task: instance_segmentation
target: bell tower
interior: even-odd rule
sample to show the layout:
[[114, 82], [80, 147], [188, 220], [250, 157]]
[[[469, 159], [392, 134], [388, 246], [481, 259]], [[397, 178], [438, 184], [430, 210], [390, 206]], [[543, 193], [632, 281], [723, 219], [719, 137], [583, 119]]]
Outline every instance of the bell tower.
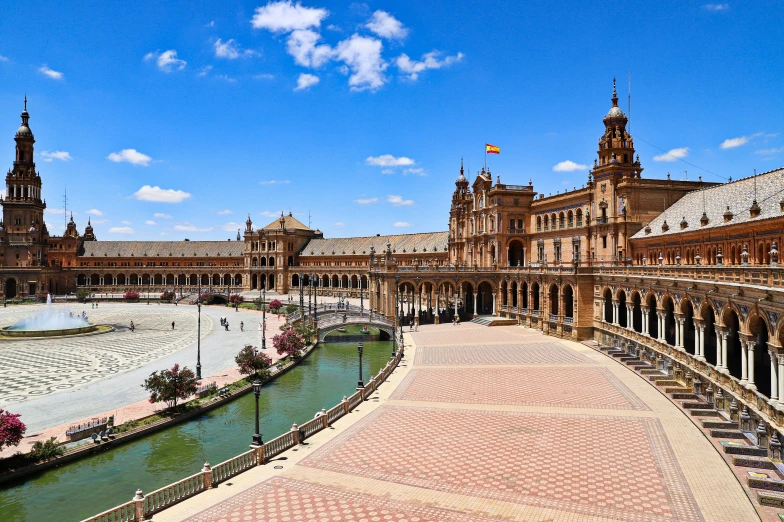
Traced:
[[627, 131], [628, 118], [618, 105], [618, 99], [616, 87], [616, 79], [613, 77], [613, 85], [612, 106], [603, 120], [605, 131], [599, 140], [598, 159], [594, 161], [593, 175], [597, 180], [615, 175], [619, 177], [639, 177], [642, 170], [638, 156], [635, 160], [635, 151], [632, 137]]

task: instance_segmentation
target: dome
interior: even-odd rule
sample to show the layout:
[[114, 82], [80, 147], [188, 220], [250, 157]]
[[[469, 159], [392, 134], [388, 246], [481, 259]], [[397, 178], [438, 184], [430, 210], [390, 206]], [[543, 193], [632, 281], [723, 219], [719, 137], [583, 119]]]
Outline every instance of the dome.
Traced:
[[33, 134], [31, 130], [28, 126], [24, 125], [21, 125], [17, 131], [16, 136], [19, 137], [28, 137], [32, 138]]
[[613, 106], [608, 112], [606, 117], [608, 118], [625, 117], [625, 115], [621, 109], [617, 106]]

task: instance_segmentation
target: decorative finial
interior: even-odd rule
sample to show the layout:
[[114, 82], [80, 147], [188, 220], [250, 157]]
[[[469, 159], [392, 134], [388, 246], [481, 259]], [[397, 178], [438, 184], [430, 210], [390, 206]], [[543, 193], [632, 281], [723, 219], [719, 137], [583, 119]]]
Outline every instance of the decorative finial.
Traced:
[[26, 112], [27, 98], [25, 93], [24, 102], [24, 109]]
[[616, 79], [614, 76], [613, 81], [613, 95], [612, 99], [613, 107], [617, 107], [618, 105], [617, 104], [618, 100], [616, 86]]

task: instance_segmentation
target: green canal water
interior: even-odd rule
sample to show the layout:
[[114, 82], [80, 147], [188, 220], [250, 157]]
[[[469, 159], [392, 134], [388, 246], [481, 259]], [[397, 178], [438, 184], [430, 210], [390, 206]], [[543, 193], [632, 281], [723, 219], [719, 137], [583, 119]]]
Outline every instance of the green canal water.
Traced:
[[[196, 419], [97, 455], [73, 462], [31, 477], [19, 483], [0, 486], [0, 521], [78, 521], [130, 500], [138, 487], [146, 493], [198, 472], [205, 462], [216, 464], [248, 450], [254, 428], [254, 394], [249, 393]], [[264, 440], [268, 441], [289, 430], [293, 422], [300, 424], [313, 418], [316, 412], [335, 405], [345, 396], [353, 393], [358, 379], [358, 359], [356, 343], [328, 343], [320, 346], [295, 368], [264, 386], [260, 398], [260, 425]], [[365, 382], [380, 370], [391, 358], [392, 342], [364, 342], [363, 375]]]

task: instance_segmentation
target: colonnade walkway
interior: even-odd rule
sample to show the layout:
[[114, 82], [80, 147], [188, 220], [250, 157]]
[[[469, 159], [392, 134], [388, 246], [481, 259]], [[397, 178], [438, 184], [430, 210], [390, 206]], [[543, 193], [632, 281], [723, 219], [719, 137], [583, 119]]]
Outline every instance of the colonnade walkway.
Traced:
[[580, 344], [544, 336], [539, 332], [516, 326], [488, 328], [469, 323], [425, 326], [407, 336], [406, 358], [387, 382], [354, 412], [307, 440], [305, 444], [154, 516], [155, 521], [331, 521], [421, 521], [479, 522], [503, 520], [552, 521], [748, 522], [760, 519], [742, 486], [713, 445], [683, 413], [648, 382], [605, 355]]

